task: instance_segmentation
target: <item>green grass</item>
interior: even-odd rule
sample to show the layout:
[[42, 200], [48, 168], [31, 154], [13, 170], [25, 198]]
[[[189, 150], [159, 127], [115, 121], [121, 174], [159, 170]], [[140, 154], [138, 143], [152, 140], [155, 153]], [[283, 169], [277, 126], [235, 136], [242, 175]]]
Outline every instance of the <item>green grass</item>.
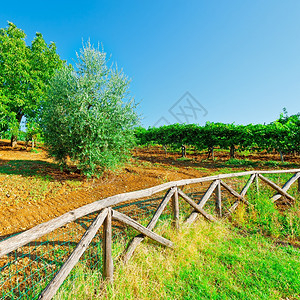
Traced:
[[220, 163], [220, 167], [224, 166], [241, 167], [256, 167], [260, 166], [273, 167], [296, 167], [300, 166], [298, 164], [294, 164], [290, 162], [269, 161], [254, 161], [247, 159], [240, 159], [232, 158], [223, 163]]
[[178, 161], [192, 161], [193, 159], [186, 157], [181, 157], [176, 160]]
[[238, 155], [246, 156], [246, 157], [254, 153], [252, 152], [254, 151], [246, 150], [238, 151], [240, 150], [236, 151], [240, 154]]
[[[248, 201], [252, 204], [248, 207], [241, 204], [232, 217], [231, 223], [224, 220], [218, 223], [208, 223], [201, 218], [191, 226], [182, 223], [179, 233], [171, 228], [170, 219], [166, 218], [155, 231], [173, 241], [175, 245], [174, 249], [166, 249], [149, 240], [139, 246], [130, 262], [124, 266], [119, 260], [115, 266], [114, 281], [113, 285], [104, 282], [98, 274], [87, 269], [82, 265], [78, 266], [79, 279], [75, 281], [66, 281], [55, 299], [209, 299], [300, 299], [300, 198], [294, 186], [289, 192], [297, 198], [293, 206], [280, 210], [269, 198], [275, 193], [260, 182], [260, 191], [258, 195], [254, 184], [249, 190]], [[266, 176], [280, 185], [292, 175], [283, 174]]]
[[300, 271], [300, 250], [290, 246], [282, 246], [274, 244], [273, 241], [259, 234], [243, 235], [229, 224], [210, 224], [201, 220], [191, 226], [182, 228], [180, 233], [176, 233], [168, 227], [160, 230], [164, 235], [175, 242], [175, 250], [167, 249], [151, 243], [145, 243], [141, 245], [128, 265], [117, 264], [114, 285], [104, 284], [99, 275], [94, 272], [86, 270], [82, 265], [77, 267], [78, 278], [76, 282], [66, 282], [55, 299], [300, 299], [300, 279], [298, 275]]
[[230, 159], [223, 164], [227, 165], [240, 166], [257, 166], [258, 164], [257, 162], [246, 159], [237, 159], [231, 158], [233, 159]]
[[[258, 233], [275, 238], [280, 238], [300, 242], [300, 198], [298, 193], [297, 195], [297, 187], [295, 184], [289, 191], [289, 193], [298, 199], [290, 207], [280, 208], [269, 199], [275, 194], [273, 190], [267, 188], [265, 184], [260, 183], [260, 190], [258, 195], [254, 186], [248, 191], [248, 198], [251, 204], [251, 207], [241, 206], [232, 216], [232, 220], [235, 225], [236, 226], [247, 233], [254, 234]], [[288, 180], [291, 175], [284, 174], [280, 175], [268, 175], [267, 177], [279, 185]]]

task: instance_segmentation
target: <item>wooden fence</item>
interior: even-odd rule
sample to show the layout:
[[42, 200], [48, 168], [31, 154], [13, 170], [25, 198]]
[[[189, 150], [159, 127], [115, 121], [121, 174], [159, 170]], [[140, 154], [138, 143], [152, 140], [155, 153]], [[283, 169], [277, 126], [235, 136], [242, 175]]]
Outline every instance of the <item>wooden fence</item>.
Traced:
[[[99, 212], [75, 248], [51, 281], [41, 293], [38, 299], [51, 299], [55, 294], [85, 251], [101, 226], [103, 225], [103, 276], [113, 282], [112, 236], [112, 218], [132, 227], [140, 233], [130, 243], [124, 255], [124, 262], [128, 261], [134, 252], [137, 246], [143, 241], [144, 237], [148, 237], [167, 247], [173, 247], [173, 242], [155, 233], [153, 230], [165, 208], [170, 201], [172, 202], [174, 228], [179, 228], [179, 205], [178, 200], [180, 196], [185, 201], [194, 209], [185, 222], [191, 223], [196, 219], [198, 215], [202, 215], [208, 221], [215, 222], [220, 218], [228, 217], [237, 207], [240, 202], [250, 205], [244, 196], [253, 182], [256, 186], [258, 192], [259, 190], [258, 180], [262, 181], [274, 189], [276, 192], [270, 200], [274, 202], [283, 197], [289, 201], [296, 200], [287, 192], [292, 184], [298, 182], [298, 193], [300, 190], [300, 169], [294, 169], [290, 170], [262, 171], [251, 171], [219, 175], [175, 181], [142, 190], [120, 194], [97, 201], [69, 212], [61, 216], [39, 225], [22, 233], [0, 242], [0, 257], [10, 253], [23, 246], [67, 224], [92, 213]], [[166, 191], [165, 195], [160, 203], [147, 227], [142, 225], [127, 215], [118, 211], [113, 209], [115, 205], [129, 201], [149, 197], [155, 194]], [[198, 204], [192, 198], [182, 191], [183, 186], [200, 183], [211, 182]], [[229, 184], [224, 182], [224, 179], [237, 177], [248, 176], [250, 177], [240, 193], [233, 189]], [[279, 174], [282, 173], [290, 173], [294, 175], [281, 187], [264, 176], [266, 174]], [[236, 198], [235, 202], [226, 212], [222, 211], [222, 193], [221, 188], [225, 189]], [[215, 190], [217, 196], [215, 204], [217, 215], [217, 219], [203, 208]]]

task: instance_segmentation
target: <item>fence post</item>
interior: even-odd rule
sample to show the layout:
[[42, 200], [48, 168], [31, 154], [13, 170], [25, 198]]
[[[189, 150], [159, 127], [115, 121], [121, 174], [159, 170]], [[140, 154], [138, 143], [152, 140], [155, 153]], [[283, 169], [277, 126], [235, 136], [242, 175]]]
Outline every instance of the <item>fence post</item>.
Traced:
[[257, 192], [258, 196], [259, 194], [259, 184], [258, 175], [256, 172], [255, 176], [255, 180]]
[[179, 227], [179, 209], [178, 194], [178, 190], [176, 186], [176, 189], [172, 197], [172, 201], [173, 217], [173, 225], [178, 231]]
[[112, 249], [112, 211], [111, 207], [109, 207], [107, 216], [103, 224], [103, 277], [112, 283], [113, 281], [113, 270]]
[[219, 217], [222, 217], [222, 212], [221, 195], [221, 186], [220, 181], [219, 179], [218, 184], [216, 190], [216, 211]]

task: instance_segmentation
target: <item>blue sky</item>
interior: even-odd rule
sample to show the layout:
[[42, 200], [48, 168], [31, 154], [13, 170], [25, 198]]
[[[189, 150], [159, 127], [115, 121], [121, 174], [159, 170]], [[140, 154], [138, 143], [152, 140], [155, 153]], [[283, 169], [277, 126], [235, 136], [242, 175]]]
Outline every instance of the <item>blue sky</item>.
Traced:
[[271, 122], [278, 117], [285, 106], [290, 114], [300, 113], [300, 1], [254, 0], [203, 1], [181, 0], [145, 1], [141, 0], [79, 1], [26, 1], [2, 2], [0, 10], [0, 27], [6, 27], [9, 20], [27, 33], [26, 43], [30, 44], [36, 32], [41, 32], [47, 42], [55, 41], [61, 58], [72, 63], [82, 45], [82, 40], [86, 41], [90, 38], [91, 42], [95, 44], [102, 43], [106, 52], [112, 56], [111, 60], [117, 63], [131, 79], [131, 93], [139, 104], [139, 112], [142, 116], [142, 123], [146, 128], [155, 124], [181, 122], [205, 124], [206, 121], [243, 124]]

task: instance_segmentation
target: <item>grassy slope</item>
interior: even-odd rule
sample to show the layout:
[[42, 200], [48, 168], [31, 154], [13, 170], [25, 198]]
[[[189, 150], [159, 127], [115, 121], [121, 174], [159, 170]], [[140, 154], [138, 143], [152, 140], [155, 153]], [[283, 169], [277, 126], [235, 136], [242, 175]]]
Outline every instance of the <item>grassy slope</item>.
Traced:
[[[192, 226], [183, 225], [179, 233], [173, 231], [167, 222], [157, 230], [164, 236], [172, 240], [176, 245], [174, 250], [164, 248], [150, 242], [140, 245], [133, 258], [125, 267], [120, 263], [116, 266], [114, 286], [103, 284], [99, 278], [99, 274], [92, 274], [81, 266], [77, 268], [77, 280], [73, 282], [66, 282], [55, 299], [206, 299], [300, 299], [300, 252], [299, 248], [300, 226], [300, 210], [297, 204], [283, 211], [279, 211], [269, 200], [271, 190], [261, 191], [258, 198], [253, 188], [249, 194], [249, 201], [254, 204], [249, 208], [241, 206], [233, 217], [232, 222], [224, 221], [217, 224], [210, 224], [200, 219]], [[296, 194], [295, 187], [292, 193]]]
[[290, 246], [280, 246], [259, 234], [244, 236], [240, 235], [236, 230], [225, 224], [209, 224], [203, 221], [199, 221], [195, 225], [182, 229], [179, 235], [170, 230], [166, 230], [164, 234], [172, 239], [176, 245], [174, 250], [167, 249], [148, 243], [141, 245], [132, 260], [127, 266], [117, 265], [114, 286], [104, 285], [101, 290], [97, 274], [87, 273], [82, 266], [78, 268], [79, 276], [77, 282], [67, 283], [55, 299], [208, 299], [299, 299], [300, 281], [300, 251]]

